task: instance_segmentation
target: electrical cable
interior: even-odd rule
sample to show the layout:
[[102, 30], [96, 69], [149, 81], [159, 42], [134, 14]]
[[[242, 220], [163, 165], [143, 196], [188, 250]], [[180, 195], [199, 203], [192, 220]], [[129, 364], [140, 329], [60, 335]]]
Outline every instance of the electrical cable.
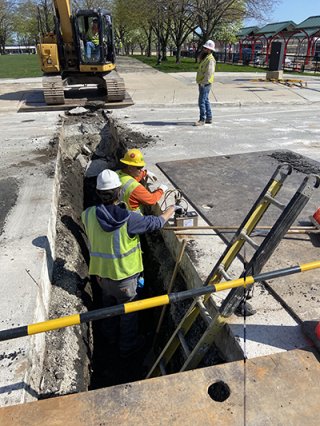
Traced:
[[186, 211], [188, 211], [189, 205], [189, 204], [182, 195], [181, 190], [179, 189], [166, 190], [164, 198], [160, 206], [161, 211], [167, 210], [168, 206], [168, 199], [170, 196], [174, 196], [175, 202], [175, 204], [180, 205], [182, 204], [182, 208]]

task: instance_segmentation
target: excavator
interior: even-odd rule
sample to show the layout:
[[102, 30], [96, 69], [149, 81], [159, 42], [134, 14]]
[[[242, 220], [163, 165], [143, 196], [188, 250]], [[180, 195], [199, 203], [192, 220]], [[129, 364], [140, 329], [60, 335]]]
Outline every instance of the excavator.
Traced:
[[[55, 31], [42, 35], [40, 43], [36, 47], [41, 63], [41, 68], [43, 72], [43, 86], [44, 98], [47, 105], [60, 104], [65, 104], [64, 86], [93, 84], [106, 92], [107, 102], [123, 101], [125, 97], [125, 87], [123, 79], [116, 73], [114, 39], [111, 13], [103, 9], [77, 10], [72, 14], [69, 0], [52, 0], [55, 12]], [[92, 28], [95, 28], [94, 34]]]

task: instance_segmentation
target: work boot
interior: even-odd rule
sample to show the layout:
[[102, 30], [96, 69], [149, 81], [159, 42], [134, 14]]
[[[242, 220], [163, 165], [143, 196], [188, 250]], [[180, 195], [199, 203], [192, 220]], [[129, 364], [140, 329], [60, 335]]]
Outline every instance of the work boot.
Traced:
[[198, 126], [196, 127], [201, 126], [202, 126], [206, 123], [202, 120], [200, 120], [196, 122], [192, 125], [194, 126]]
[[256, 312], [256, 310], [254, 310], [250, 303], [243, 301], [241, 301], [239, 305], [236, 309], [235, 314], [238, 316], [242, 316], [242, 317], [246, 316], [251, 316], [255, 314]]
[[211, 119], [206, 119], [205, 122], [207, 124], [212, 124], [212, 119], [210, 118]]

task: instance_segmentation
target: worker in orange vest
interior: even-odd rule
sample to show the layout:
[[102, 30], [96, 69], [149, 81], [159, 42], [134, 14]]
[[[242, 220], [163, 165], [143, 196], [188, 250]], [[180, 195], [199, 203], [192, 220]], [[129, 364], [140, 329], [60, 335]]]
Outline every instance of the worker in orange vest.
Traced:
[[142, 213], [142, 207], [145, 205], [153, 205], [158, 202], [168, 188], [166, 185], [162, 184], [155, 190], [151, 192], [140, 183], [148, 179], [149, 179], [153, 182], [157, 182], [157, 177], [151, 172], [147, 170], [143, 170], [146, 164], [143, 155], [139, 149], [129, 149], [121, 160], [119, 161], [124, 165], [121, 170], [117, 171], [122, 185], [120, 195], [120, 200], [125, 202], [129, 210], [137, 211]]

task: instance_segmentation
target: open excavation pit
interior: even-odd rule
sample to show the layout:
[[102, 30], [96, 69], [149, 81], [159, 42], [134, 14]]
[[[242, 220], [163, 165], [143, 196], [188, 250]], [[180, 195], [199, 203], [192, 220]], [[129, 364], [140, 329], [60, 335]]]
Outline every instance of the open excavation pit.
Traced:
[[[262, 424], [271, 414], [273, 423], [302, 424], [312, 411], [309, 407], [318, 406], [318, 394], [315, 384], [320, 372], [316, 353], [302, 334], [300, 323], [316, 317], [320, 300], [317, 271], [306, 274], [302, 278], [291, 276], [256, 285], [253, 299], [256, 315], [246, 318], [246, 328], [242, 317], [231, 316], [219, 337], [199, 366], [206, 367], [150, 380], [143, 380], [156, 355], [166, 342], [190, 303], [185, 302], [169, 306], [157, 344], [151, 352], [151, 345], [161, 308], [143, 311], [140, 315], [140, 328], [147, 340], [146, 347], [121, 366], [112, 348], [107, 347], [102, 335], [101, 321], [57, 330], [46, 334], [46, 350], [40, 396], [44, 401], [3, 408], [1, 420], [10, 425], [14, 417], [20, 425], [22, 418], [27, 419], [26, 424], [63, 424], [70, 416], [75, 424], [88, 424], [94, 418], [97, 424], [136, 424], [178, 423], [195, 424], [247, 424]], [[57, 233], [50, 308], [51, 318], [89, 311], [100, 307], [97, 286], [89, 280], [87, 267], [88, 255], [85, 237], [80, 221], [80, 214], [83, 208], [96, 202], [95, 177], [104, 167], [116, 168], [118, 160], [127, 147], [138, 147], [148, 154], [156, 142], [152, 138], [131, 132], [106, 111], [94, 109], [78, 116], [69, 115], [64, 118], [59, 146], [60, 154], [58, 172], [61, 189], [58, 208]], [[263, 175], [270, 177], [269, 163], [273, 166], [285, 161], [291, 163], [295, 170], [294, 187], [301, 182], [301, 173], [318, 172], [317, 165], [292, 154], [264, 152], [240, 155], [172, 162], [169, 154], [159, 166], [165, 175], [158, 174], [165, 180], [166, 174], [179, 189], [187, 182], [184, 192], [210, 224], [239, 224], [247, 212], [257, 192], [267, 182], [255, 171], [252, 179], [258, 187], [241, 186], [246, 176], [238, 165], [246, 161], [251, 172], [256, 166]], [[143, 238], [145, 277], [144, 297], [166, 293], [183, 239], [188, 241], [173, 291], [201, 286], [224, 249], [231, 232], [216, 233], [206, 229], [187, 232], [162, 231]], [[305, 235], [288, 235], [282, 240], [266, 270], [281, 268], [299, 263], [305, 263], [318, 258], [319, 237]], [[192, 347], [203, 331], [203, 324], [199, 320], [192, 334], [187, 336], [187, 346]], [[167, 369], [168, 374], [180, 370], [183, 355], [178, 350]], [[318, 193], [310, 207], [298, 219], [306, 223], [319, 201]], [[200, 189], [190, 170], [210, 177], [208, 187], [204, 179]], [[244, 265], [236, 259], [231, 271], [233, 276], [239, 276]], [[301, 394], [308, 393], [309, 399], [298, 411], [294, 408], [300, 403]], [[217, 306], [225, 295], [218, 294], [214, 296]], [[249, 358], [243, 362], [243, 349]], [[262, 239], [263, 235], [256, 235], [255, 241]], [[206, 224], [199, 216], [199, 225]], [[309, 424], [316, 424], [313, 415]], [[285, 196], [287, 202], [292, 188]], [[228, 199], [221, 203], [226, 193]]]
[[[106, 168], [116, 169], [119, 161], [128, 147], [137, 147], [142, 149], [155, 142], [149, 137], [123, 130], [118, 133], [115, 126], [110, 127], [111, 117], [105, 110], [95, 109], [76, 115], [65, 115], [60, 141], [61, 173], [61, 185], [57, 223], [56, 256], [53, 272], [53, 281], [50, 308], [50, 319], [100, 308], [100, 295], [97, 284], [88, 275], [88, 251], [85, 236], [80, 219], [81, 212], [87, 207], [98, 202], [95, 190], [96, 177], [99, 172]], [[139, 314], [139, 324], [141, 333], [146, 337], [146, 346], [127, 361], [120, 364], [114, 348], [106, 346], [103, 336], [103, 320], [75, 327], [65, 328], [47, 333], [45, 361], [41, 386], [41, 399], [144, 379], [156, 356], [175, 328], [180, 319], [189, 307], [189, 301], [168, 307], [158, 339], [153, 347], [154, 334], [162, 308], [144, 311]], [[141, 298], [156, 296], [165, 293], [173, 273], [175, 262], [160, 233], [155, 232], [141, 237], [144, 255], [144, 266], [145, 286], [140, 294]], [[208, 366], [225, 361], [213, 346], [199, 366]], [[191, 282], [186, 283], [183, 271], [175, 278], [173, 291], [180, 291], [192, 286]], [[204, 328], [200, 320], [188, 338], [188, 344], [192, 347]], [[231, 337], [230, 342], [231, 359], [241, 359], [241, 350]], [[168, 372], [178, 371], [183, 356], [177, 351]], [[193, 241], [189, 241], [186, 250], [189, 259], [196, 259]], [[173, 235], [169, 239], [169, 245], [175, 251], [180, 243]]]

